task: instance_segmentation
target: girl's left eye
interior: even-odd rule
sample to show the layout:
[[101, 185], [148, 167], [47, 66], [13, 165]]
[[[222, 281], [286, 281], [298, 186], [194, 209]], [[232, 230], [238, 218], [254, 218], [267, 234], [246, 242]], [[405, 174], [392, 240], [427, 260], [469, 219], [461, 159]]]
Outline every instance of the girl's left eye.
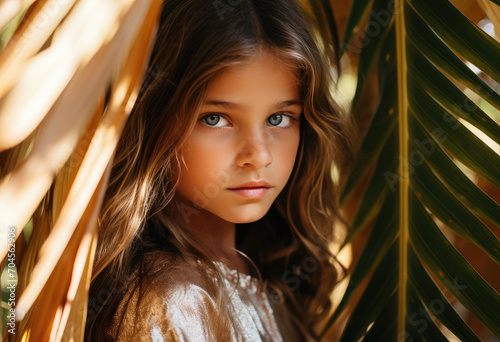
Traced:
[[271, 126], [282, 127], [288, 127], [290, 124], [291, 119], [290, 116], [283, 114], [274, 114], [270, 116], [267, 121]]
[[222, 115], [216, 114], [210, 114], [201, 118], [201, 121], [206, 125], [210, 127], [224, 127], [228, 125], [229, 123]]

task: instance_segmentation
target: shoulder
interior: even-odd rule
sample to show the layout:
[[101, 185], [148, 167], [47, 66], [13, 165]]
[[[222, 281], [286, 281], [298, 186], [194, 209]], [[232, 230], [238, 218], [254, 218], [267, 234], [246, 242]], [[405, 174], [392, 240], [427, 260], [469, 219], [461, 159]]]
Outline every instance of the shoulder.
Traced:
[[162, 264], [162, 258], [166, 256], [156, 255], [155, 265], [160, 268], [153, 276], [148, 278], [142, 285], [142, 294], [145, 299], [143, 305], [148, 306], [147, 301], [155, 301], [162, 304], [166, 311], [166, 315], [173, 321], [177, 321], [179, 317], [193, 316], [191, 318], [210, 312], [215, 306], [215, 299], [216, 293], [211, 281], [198, 264], [192, 260], [186, 260], [180, 257], [170, 260], [168, 264]]
[[147, 272], [147, 278], [143, 285], [145, 292], [151, 291], [156, 292], [160, 291], [165, 293], [182, 290], [188, 285], [193, 285], [196, 287], [207, 287], [207, 277], [197, 261], [169, 253], [160, 251], [148, 252], [144, 257], [144, 262]]
[[127, 293], [120, 304], [114, 319], [110, 333], [119, 340], [126, 341], [132, 339], [136, 341], [207, 341], [212, 340], [206, 333], [206, 327], [211, 324], [217, 324], [217, 314], [215, 296], [210, 283], [195, 262], [188, 261], [180, 257], [175, 257], [163, 252], [152, 252], [145, 256], [145, 263], [150, 274], [139, 284], [138, 271]]

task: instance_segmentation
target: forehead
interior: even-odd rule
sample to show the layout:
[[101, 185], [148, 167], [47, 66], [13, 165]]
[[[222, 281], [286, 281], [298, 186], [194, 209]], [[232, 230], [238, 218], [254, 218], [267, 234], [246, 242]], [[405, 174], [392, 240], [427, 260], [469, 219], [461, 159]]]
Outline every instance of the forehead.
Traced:
[[259, 103], [276, 103], [282, 101], [299, 101], [299, 90], [298, 77], [297, 73], [271, 54], [263, 54], [248, 59], [241, 63], [226, 70], [215, 78], [212, 82], [208, 90], [207, 99], [237, 103], [248, 106], [255, 105]]

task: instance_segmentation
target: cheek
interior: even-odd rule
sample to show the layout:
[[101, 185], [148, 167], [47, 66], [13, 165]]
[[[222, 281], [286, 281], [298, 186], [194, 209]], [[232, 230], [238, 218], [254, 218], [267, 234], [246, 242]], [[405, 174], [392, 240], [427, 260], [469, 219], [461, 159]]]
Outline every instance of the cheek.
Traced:
[[221, 150], [221, 146], [214, 146], [213, 144], [200, 142], [195, 140], [187, 143], [187, 147], [181, 151], [180, 155], [181, 159], [181, 166], [179, 191], [185, 195], [192, 194], [195, 189], [202, 190], [204, 186], [213, 180], [211, 175], [224, 168], [226, 162], [224, 159], [225, 153]]
[[187, 142], [187, 146], [181, 151], [180, 156], [181, 167], [180, 176], [180, 182], [178, 190], [181, 194], [189, 196], [192, 192], [194, 187], [196, 188], [201, 180], [202, 173], [200, 173], [200, 167], [194, 163], [196, 161], [200, 162], [200, 159], [203, 155], [202, 151], [201, 151], [191, 144]]
[[288, 170], [291, 172], [295, 163], [296, 158], [300, 142], [300, 132], [298, 130], [294, 132], [281, 141], [278, 147], [278, 150], [276, 154], [277, 158], [279, 161], [280, 167], [284, 170]]

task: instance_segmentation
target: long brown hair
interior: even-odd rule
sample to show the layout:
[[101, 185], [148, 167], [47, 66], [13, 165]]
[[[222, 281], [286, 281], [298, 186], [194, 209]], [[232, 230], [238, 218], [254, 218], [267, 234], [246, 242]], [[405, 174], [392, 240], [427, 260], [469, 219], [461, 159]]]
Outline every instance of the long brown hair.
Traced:
[[[146, 252], [154, 249], [166, 251], [174, 256], [191, 256], [201, 261], [201, 266], [218, 274], [211, 255], [207, 255], [202, 243], [173, 218], [172, 207], [180, 170], [178, 151], [194, 127], [197, 111], [204, 98], [211, 81], [218, 75], [232, 66], [242, 63], [266, 49], [298, 74], [304, 113], [301, 120], [301, 140], [294, 169], [287, 185], [266, 215], [260, 221], [237, 226], [237, 247], [251, 258], [264, 278], [272, 284], [276, 295], [285, 300], [290, 311], [312, 334], [314, 325], [328, 314], [331, 307], [330, 295], [338, 279], [335, 259], [328, 248], [334, 233], [334, 223], [339, 222], [337, 185], [332, 178], [332, 172], [348, 158], [352, 150], [352, 131], [346, 118], [337, 107], [332, 97], [333, 71], [327, 52], [329, 45], [317, 39], [304, 13], [294, 0], [243, 0], [221, 5], [211, 0], [166, 0], [147, 73], [138, 99], [119, 141], [99, 223], [99, 237], [89, 296], [89, 312], [85, 337], [92, 341], [100, 339], [100, 332], [110, 323], [118, 305], [124, 296], [134, 270], [139, 266], [141, 279], [152, 276], [143, 257]], [[224, 295], [219, 290], [218, 302], [221, 313], [225, 314]]]

